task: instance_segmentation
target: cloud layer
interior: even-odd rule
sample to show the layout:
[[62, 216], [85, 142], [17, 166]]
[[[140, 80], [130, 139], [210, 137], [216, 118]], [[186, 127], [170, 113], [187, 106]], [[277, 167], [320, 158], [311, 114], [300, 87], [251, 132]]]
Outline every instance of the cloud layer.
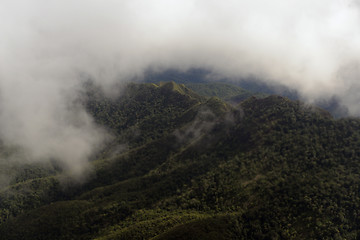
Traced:
[[353, 114], [360, 115], [359, 95], [360, 85], [358, 78], [360, 74], [360, 31], [359, 2], [347, 0], [274, 0], [270, 1], [252, 0], [229, 0], [225, 1], [205, 0], [122, 0], [79, 0], [75, 1], [33, 0], [1, 0], [0, 8], [0, 137], [29, 150], [35, 158], [55, 157], [60, 159], [76, 172], [81, 170], [94, 148], [102, 142], [105, 135], [94, 124], [89, 116], [78, 106], [74, 105], [82, 76], [89, 76], [107, 88], [117, 81], [122, 81], [141, 76], [147, 68], [160, 71], [169, 68], [185, 70], [192, 68], [207, 68], [220, 75], [232, 78], [256, 76], [270, 82], [280, 83], [296, 89], [308, 100], [336, 95], [347, 105]]

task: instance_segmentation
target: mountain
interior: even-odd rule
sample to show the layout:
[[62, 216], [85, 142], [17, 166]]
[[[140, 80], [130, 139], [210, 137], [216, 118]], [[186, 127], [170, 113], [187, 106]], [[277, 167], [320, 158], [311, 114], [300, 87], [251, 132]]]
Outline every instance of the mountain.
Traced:
[[[244, 78], [239, 78], [231, 79], [215, 75], [210, 70], [194, 68], [185, 72], [172, 69], [160, 72], [153, 71], [149, 71], [142, 80], [145, 82], [151, 82], [172, 81], [183, 84], [201, 95], [208, 96], [217, 96], [228, 102], [234, 103], [238, 103], [247, 98], [253, 95], [255, 95], [260, 98], [265, 96], [274, 95], [280, 95], [288, 98], [292, 100], [303, 100], [300, 93], [296, 89], [292, 89], [284, 85], [277, 83], [268, 83], [261, 79], [251, 76]], [[335, 95], [327, 98], [323, 98], [315, 99], [314, 104], [328, 111], [336, 118], [349, 117], [349, 110], [342, 102], [340, 98]], [[234, 95], [237, 91], [238, 95]]]
[[208, 82], [206, 83], [186, 83], [185, 85], [192, 90], [202, 96], [213, 97], [218, 97], [225, 101], [235, 105], [248, 98], [252, 96], [256, 96], [258, 98], [262, 98], [270, 95], [269, 94], [257, 93], [246, 90], [237, 86], [226, 83], [218, 82]]
[[204, 83], [208, 82], [209, 79], [211, 74], [211, 71], [204, 69], [197, 68], [193, 68], [185, 72], [174, 69], [169, 69], [165, 71], [158, 71], [148, 70], [148, 71], [141, 80], [148, 83], [153, 83], [164, 82], [173, 81], [181, 84], [192, 83]]
[[237, 104], [230, 104], [221, 99], [231, 95], [248, 94], [240, 89], [229, 89], [223, 85], [209, 85], [206, 90], [213, 89], [212, 96], [201, 96], [202, 87], [196, 93], [186, 86], [173, 82], [129, 84], [119, 97], [108, 98], [99, 87], [89, 81], [83, 94], [83, 104], [96, 122], [112, 133], [113, 139], [92, 160], [93, 172], [83, 184], [64, 183], [64, 174], [55, 162], [49, 162], [48, 166], [20, 166], [13, 168], [19, 178], [0, 190], [1, 221], [0, 230], [0, 239], [357, 239], [360, 234], [360, 151], [360, 119], [354, 118], [334, 119], [329, 112], [317, 107], [276, 95], [257, 97], [251, 96]]

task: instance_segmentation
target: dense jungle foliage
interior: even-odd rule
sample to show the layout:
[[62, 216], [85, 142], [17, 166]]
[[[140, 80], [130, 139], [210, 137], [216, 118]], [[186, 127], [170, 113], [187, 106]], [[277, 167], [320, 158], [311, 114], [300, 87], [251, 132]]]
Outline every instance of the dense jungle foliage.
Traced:
[[[16, 154], [24, 158], [17, 150], [5, 145], [1, 147], [2, 171], [12, 176], [0, 189], [0, 239], [333, 239], [359, 239], [360, 232], [360, 120], [356, 118], [335, 119], [325, 110], [280, 96], [250, 95], [248, 91], [228, 87], [222, 84], [192, 85], [196, 93], [183, 85], [172, 82], [137, 84], [129, 84], [118, 97], [107, 97], [98, 86], [88, 82], [82, 96], [83, 104], [98, 124], [107, 129], [114, 137], [91, 161], [93, 171], [84, 182], [78, 183], [68, 180], [55, 160], [40, 164], [18, 164], [5, 160]], [[245, 93], [244, 100], [237, 104], [231, 99]]]

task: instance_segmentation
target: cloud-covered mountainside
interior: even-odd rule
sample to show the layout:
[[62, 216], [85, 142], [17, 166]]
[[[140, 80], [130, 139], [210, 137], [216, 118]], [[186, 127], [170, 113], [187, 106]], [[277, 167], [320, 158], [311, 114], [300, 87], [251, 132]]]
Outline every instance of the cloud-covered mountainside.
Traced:
[[267, 1], [254, 0], [250, 1], [166, 0], [145, 1], [141, 0], [109, 1], [87, 0], [71, 1], [21, 0], [17, 1], [3, 0], [0, 5], [0, 136], [4, 141], [22, 148], [33, 161], [52, 158], [61, 160], [63, 165], [79, 176], [87, 167], [87, 160], [109, 136], [95, 125], [92, 118], [77, 103], [82, 81], [93, 79], [111, 94], [114, 83], [143, 78], [144, 72], [151, 71], [158, 72], [172, 68], [181, 71], [197, 68], [208, 69], [211, 79], [228, 78], [259, 78], [270, 84], [281, 84], [298, 91], [301, 96], [311, 102], [319, 98], [336, 98], [348, 107], [351, 114], [359, 115], [359, 65], [360, 33], [358, 29], [359, 19], [359, 3], [355, 0], [319, 0], [315, 2], [310, 0], [292, 1], [279, 0]]
[[[0, 0], [0, 239], [53, 239], [90, 238], [109, 239], [150, 238], [167, 239], [171, 237], [222, 238], [277, 239], [341, 238], [350, 239], [358, 238], [359, 214], [359, 120], [355, 118], [333, 119], [329, 113], [309, 103], [317, 103], [331, 110], [335, 116], [360, 116], [359, 97], [360, 5], [358, 0], [274, 0], [270, 1], [252, 0], [152, 0], [106, 0], [51, 1], [47, 0]], [[276, 92], [285, 90], [301, 102], [260, 93], [253, 97], [256, 86]], [[173, 82], [159, 83], [176, 79], [180, 73], [188, 87]], [[246, 90], [220, 83], [222, 79], [240, 86], [253, 87]], [[216, 229], [210, 236], [207, 229]]]
[[[125, 93], [116, 97], [107, 97], [98, 85], [87, 82], [81, 103], [96, 124], [107, 130], [113, 137], [93, 158], [90, 164], [93, 170], [83, 184], [67, 183], [67, 175], [55, 159], [48, 163], [8, 165], [1, 163], [16, 176], [8, 181], [9, 185], [0, 189], [0, 238], [7, 239], [218, 239], [356, 239], [359, 235], [359, 216], [360, 156], [358, 151], [360, 144], [360, 120], [353, 118], [334, 120], [328, 112], [316, 107], [276, 95], [247, 98], [238, 105], [231, 105], [219, 98], [201, 96], [181, 84], [171, 82], [155, 84], [149, 83], [124, 85]], [[1, 150], [2, 156], [22, 155], [18, 150], [4, 146]], [[217, 93], [234, 92], [220, 85], [217, 90], [212, 83], [202, 91], [212, 89]]]

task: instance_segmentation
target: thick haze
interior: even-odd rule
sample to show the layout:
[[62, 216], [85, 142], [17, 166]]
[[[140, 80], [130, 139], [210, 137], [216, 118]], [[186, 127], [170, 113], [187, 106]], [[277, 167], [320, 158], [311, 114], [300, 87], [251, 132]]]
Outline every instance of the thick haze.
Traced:
[[93, 150], [101, 143], [106, 135], [96, 127], [89, 116], [78, 106], [74, 105], [82, 76], [89, 76], [108, 88], [115, 82], [142, 76], [143, 72], [149, 68], [160, 71], [169, 68], [184, 70], [191, 68], [206, 68], [221, 76], [233, 78], [253, 76], [297, 89], [306, 99], [313, 100], [320, 97], [339, 96], [353, 114], [360, 114], [359, 96], [360, 84], [358, 80], [360, 73], [360, 5], [357, 1], [337, 0], [273, 0], [269, 1], [251, 0], [218, 1], [212, 0], [105, 0], [65, 0], [61, 1], [47, 0], [0, 0], [0, 138], [29, 150], [34, 158], [39, 159], [51, 157], [62, 159], [66, 166], [76, 172], [81, 172]]

